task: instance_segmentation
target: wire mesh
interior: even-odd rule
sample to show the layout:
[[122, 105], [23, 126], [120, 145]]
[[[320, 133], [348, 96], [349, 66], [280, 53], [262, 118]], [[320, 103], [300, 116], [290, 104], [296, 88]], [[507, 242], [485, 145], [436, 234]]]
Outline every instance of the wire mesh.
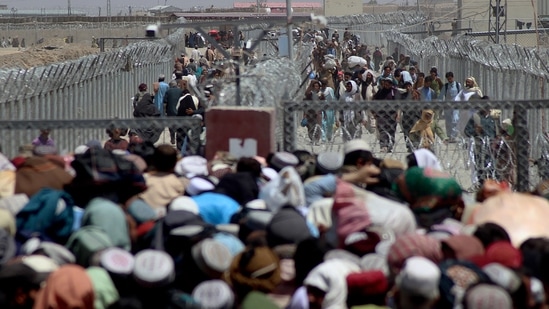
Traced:
[[[450, 102], [385, 101], [346, 102], [336, 101], [317, 101], [285, 102], [284, 107], [284, 147], [285, 151], [306, 150], [316, 154], [326, 151], [342, 151], [344, 143], [349, 140], [359, 138], [367, 141], [375, 155], [380, 158], [392, 158], [405, 163], [408, 154], [419, 148], [427, 148], [434, 152], [440, 160], [444, 169], [456, 177], [463, 187], [471, 191], [476, 190], [484, 179], [490, 178], [508, 181], [518, 190], [525, 191], [549, 175], [549, 137], [546, 132], [539, 131], [532, 135], [527, 134], [528, 119], [525, 115], [527, 110], [534, 113], [545, 107], [549, 100], [527, 101], [482, 101]], [[458, 135], [451, 139], [446, 136], [444, 118], [440, 114], [451, 107], [451, 109], [466, 112], [465, 127], [457, 129]], [[420, 117], [414, 116], [426, 109], [435, 111], [433, 121], [428, 125], [430, 133], [426, 133], [426, 126], [420, 131], [413, 132], [416, 124], [420, 123]], [[514, 115], [510, 125], [498, 114], [490, 111], [501, 110]], [[327, 111], [336, 111], [336, 119], [332, 128], [327, 126]], [[359, 122], [348, 122], [344, 114], [353, 110], [358, 116]], [[404, 122], [406, 118], [413, 123], [412, 128]], [[396, 113], [382, 113], [389, 110]], [[538, 153], [532, 152], [537, 147]], [[390, 122], [388, 126], [381, 123]]]
[[40, 130], [46, 129], [50, 131], [50, 136], [55, 142], [55, 146], [61, 155], [71, 153], [80, 145], [84, 145], [91, 141], [98, 141], [103, 143], [109, 139], [105, 129], [112, 128], [124, 128], [134, 132], [140, 129], [152, 129], [162, 131], [161, 136], [156, 142], [161, 144], [165, 143], [169, 143], [169, 135], [168, 128], [176, 129], [184, 129], [193, 133], [193, 136], [198, 142], [200, 139], [199, 135], [202, 131], [202, 123], [200, 119], [189, 117], [169, 117], [165, 118], [108, 119], [51, 120], [11, 121], [4, 121], [0, 120], [0, 131], [2, 152], [9, 157], [16, 157], [19, 147], [30, 144], [40, 134]]

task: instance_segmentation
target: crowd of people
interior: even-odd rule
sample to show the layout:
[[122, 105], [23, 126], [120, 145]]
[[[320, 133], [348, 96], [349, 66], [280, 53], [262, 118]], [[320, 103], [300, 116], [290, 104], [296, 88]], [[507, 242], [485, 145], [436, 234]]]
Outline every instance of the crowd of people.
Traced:
[[[396, 309], [451, 308], [546, 308], [549, 279], [549, 239], [528, 231], [529, 223], [513, 220], [511, 225], [492, 219], [480, 219], [487, 209], [497, 216], [497, 207], [511, 207], [514, 196], [521, 196], [525, 202], [549, 209], [549, 202], [533, 195], [549, 197], [545, 184], [530, 195], [511, 192], [505, 184], [489, 181], [477, 195], [477, 204], [465, 205], [459, 183], [441, 170], [441, 164], [433, 153], [426, 149], [414, 150], [405, 162], [375, 158], [367, 141], [356, 139], [345, 142], [343, 153], [325, 151], [315, 156], [305, 151], [271, 153], [265, 157], [235, 157], [225, 152], [217, 152], [211, 161], [196, 155], [182, 155], [170, 144], [157, 145], [138, 139], [115, 141], [121, 130], [112, 128], [108, 142], [91, 141], [76, 148], [71, 155], [58, 155], [53, 131], [44, 130], [14, 158], [0, 157], [0, 308], [64, 309], [145, 308], [276, 308], [299, 309], [328, 308], [392, 308]], [[541, 235], [549, 235], [542, 226]]]
[[[209, 161], [191, 140], [197, 135], [181, 127], [169, 128], [170, 144], [157, 143], [164, 128], [106, 128], [107, 142], [92, 140], [64, 156], [59, 153], [53, 131], [44, 128], [34, 140], [20, 148], [16, 157], [7, 158], [0, 147], [0, 308], [69, 309], [165, 309], [201, 308], [205, 309], [262, 308], [310, 309], [379, 308], [404, 309], [539, 309], [549, 307], [549, 231], [545, 225], [509, 217], [509, 208], [534, 206], [519, 214], [543, 221], [536, 211], [549, 210], [549, 185], [544, 182], [530, 193], [512, 193], [508, 183], [487, 179], [476, 196], [476, 203], [466, 204], [459, 182], [447, 174], [425, 140], [440, 129], [433, 122], [438, 112], [428, 109], [415, 116], [387, 110], [368, 113], [349, 111], [322, 111], [323, 129], [316, 138], [331, 140], [339, 125], [349, 131], [341, 152], [323, 152], [315, 155], [303, 150], [240, 158], [219, 150]], [[455, 99], [483, 95], [473, 79], [467, 79], [464, 92], [459, 84], [445, 86], [436, 75], [415, 79], [412, 66], [400, 71], [389, 66], [381, 74], [360, 67], [347, 72], [318, 70], [319, 78], [312, 80], [306, 95], [309, 100], [351, 100], [402, 98], [404, 88], [411, 99], [441, 96], [429, 84], [437, 83], [439, 92], [455, 91]], [[188, 116], [204, 119], [215, 93], [208, 83], [225, 73], [219, 70], [212, 71], [212, 79], [201, 79], [202, 55], [198, 52], [177, 59], [169, 83], [163, 74], [152, 86], [141, 84], [133, 99], [134, 117]], [[383, 113], [391, 116], [415, 119], [408, 124], [410, 136], [419, 131], [418, 146], [411, 149], [404, 162], [376, 156], [358, 131], [365, 121], [368, 129], [395, 128], [396, 124], [379, 116]], [[480, 135], [496, 124], [488, 109], [476, 112], [462, 130]], [[306, 114], [304, 126], [319, 120], [316, 115]], [[332, 86], [334, 72], [342, 88]], [[379, 141], [389, 149], [391, 139]], [[449, 84], [454, 75], [446, 73]], [[404, 79], [405, 88], [396, 87]], [[452, 117], [462, 117], [452, 110]]]
[[[198, 154], [203, 154], [203, 147], [205, 143], [205, 128], [204, 124], [205, 110], [214, 104], [216, 84], [220, 83], [225, 74], [230, 73], [230, 69], [216, 68], [212, 64], [225, 56], [220, 53], [214, 52], [214, 47], [208, 47], [204, 56], [196, 46], [189, 55], [182, 53], [180, 57], [176, 58], [173, 69], [168, 78], [164, 74], [160, 74], [157, 81], [152, 84], [152, 89], [145, 83], [141, 83], [138, 87], [138, 91], [133, 97], [133, 116], [137, 118], [176, 117], [193, 117], [202, 120], [202, 131], [192, 133], [190, 127], [183, 125], [179, 127], [169, 127], [170, 143], [183, 153]], [[126, 128], [121, 136], [115, 137], [119, 139], [128, 134], [130, 139], [136, 139], [156, 143], [165, 129], [154, 126], [128, 131]], [[124, 144], [121, 150], [126, 150]]]
[[[365, 130], [376, 135], [381, 153], [393, 152], [397, 142], [397, 132], [401, 131], [408, 151], [424, 148], [434, 151], [437, 144], [454, 143], [469, 139], [476, 140], [475, 161], [478, 170], [484, 170], [496, 164], [487, 158], [487, 152], [497, 152], [500, 139], [513, 146], [513, 119], [501, 119], [501, 111], [488, 108], [477, 110], [461, 108], [459, 102], [474, 100], [490, 100], [484, 93], [473, 76], [467, 77], [463, 85], [455, 79], [453, 71], [448, 71], [444, 74], [445, 82], [436, 67], [431, 67], [428, 73], [421, 72], [419, 63], [408, 55], [400, 54], [396, 47], [393, 54], [384, 56], [380, 47], [376, 47], [372, 54], [367, 46], [352, 38], [352, 34], [347, 28], [340, 42], [338, 31], [334, 31], [330, 39], [326, 31], [316, 31], [310, 38], [315, 46], [311, 56], [310, 78], [304, 99], [308, 100], [353, 102], [364, 101], [387, 101], [386, 108], [379, 110], [337, 110], [331, 109], [306, 111], [303, 116], [302, 126], [307, 128], [309, 138], [313, 144], [330, 143], [338, 136], [345, 141], [361, 137]], [[427, 109], [423, 110], [391, 108], [391, 101], [455, 101], [454, 108], [450, 105], [444, 110]], [[501, 179], [513, 181], [514, 176], [507, 173], [499, 173]], [[486, 176], [480, 171], [473, 181], [481, 183]], [[494, 145], [489, 151], [480, 149], [480, 144]]]

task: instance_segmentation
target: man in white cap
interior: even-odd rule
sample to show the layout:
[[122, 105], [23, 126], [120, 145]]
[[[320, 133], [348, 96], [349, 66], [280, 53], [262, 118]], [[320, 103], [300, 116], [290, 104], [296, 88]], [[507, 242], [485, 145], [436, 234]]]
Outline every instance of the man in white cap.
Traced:
[[365, 140], [359, 139], [352, 139], [344, 144], [344, 156], [345, 154], [343, 165], [346, 166], [355, 166], [358, 168], [373, 162], [374, 158], [371, 149], [370, 145]]
[[411, 257], [406, 260], [405, 265], [403, 269], [395, 279], [397, 290], [394, 297], [396, 308], [401, 309], [431, 309], [437, 301], [439, 297], [439, 284], [441, 276], [440, 270], [436, 264], [424, 257]]

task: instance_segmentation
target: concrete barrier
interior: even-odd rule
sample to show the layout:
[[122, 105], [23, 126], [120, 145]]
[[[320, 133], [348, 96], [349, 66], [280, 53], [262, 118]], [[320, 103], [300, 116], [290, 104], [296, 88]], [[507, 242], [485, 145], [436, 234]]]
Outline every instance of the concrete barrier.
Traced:
[[275, 138], [275, 108], [262, 107], [225, 107], [215, 107], [209, 110], [206, 115], [207, 138], [206, 149], [206, 157], [211, 160], [217, 151], [227, 151], [237, 157], [252, 157], [257, 155], [265, 157], [271, 152], [274, 152], [276, 147]]

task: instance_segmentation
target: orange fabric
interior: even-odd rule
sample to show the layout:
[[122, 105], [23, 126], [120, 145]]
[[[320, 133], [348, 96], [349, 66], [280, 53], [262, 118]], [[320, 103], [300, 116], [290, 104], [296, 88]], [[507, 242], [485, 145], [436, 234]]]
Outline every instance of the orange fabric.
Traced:
[[38, 292], [33, 309], [94, 309], [94, 292], [92, 283], [83, 267], [76, 265], [67, 265], [61, 267], [50, 275], [44, 287]]
[[26, 159], [24, 163], [20, 166], [16, 172], [15, 190], [15, 194], [23, 193], [30, 197], [31, 197], [40, 190], [45, 187], [58, 190], [62, 190], [64, 186], [72, 181], [73, 177], [63, 169], [46, 158], [40, 157], [31, 157]]

